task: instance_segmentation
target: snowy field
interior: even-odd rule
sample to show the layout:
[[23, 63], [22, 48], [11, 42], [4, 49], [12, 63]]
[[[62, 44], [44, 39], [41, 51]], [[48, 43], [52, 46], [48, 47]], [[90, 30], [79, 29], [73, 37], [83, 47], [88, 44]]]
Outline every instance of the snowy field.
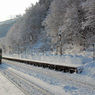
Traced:
[[[22, 64], [18, 62], [9, 61], [3, 60], [3, 65], [2, 63], [1, 68], [5, 68], [18, 75], [23, 77], [29, 81], [31, 81], [36, 84], [40, 86], [42, 88], [46, 89], [50, 92], [54, 94], [48, 94], [51, 95], [95, 95], [95, 62], [93, 61], [84, 65], [84, 69], [82, 73], [80, 74], [75, 74], [77, 73], [72, 74], [59, 72], [47, 69], [44, 69], [40, 67], [39, 69], [39, 67], [35, 67], [30, 65]], [[1, 94], [4, 95], [13, 95], [11, 94]], [[22, 95], [24, 94], [19, 94], [22, 92], [18, 92], [20, 93], [17, 95]], [[37, 95], [35, 94], [29, 94], [32, 95]], [[11, 82], [10, 85], [12, 85]], [[1, 79], [0, 82], [1, 84]], [[13, 89], [12, 91], [14, 92]], [[14, 88], [16, 88], [15, 86]], [[10, 89], [9, 87], [8, 89]], [[5, 91], [4, 93], [6, 93]]]

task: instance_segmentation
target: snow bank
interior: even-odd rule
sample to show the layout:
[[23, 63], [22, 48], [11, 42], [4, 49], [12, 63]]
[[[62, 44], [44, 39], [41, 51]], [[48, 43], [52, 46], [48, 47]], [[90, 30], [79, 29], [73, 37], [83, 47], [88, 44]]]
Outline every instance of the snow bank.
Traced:
[[90, 62], [88, 63], [83, 66], [84, 70], [83, 69], [82, 75], [85, 75], [92, 78], [94, 81], [95, 79], [95, 61]]

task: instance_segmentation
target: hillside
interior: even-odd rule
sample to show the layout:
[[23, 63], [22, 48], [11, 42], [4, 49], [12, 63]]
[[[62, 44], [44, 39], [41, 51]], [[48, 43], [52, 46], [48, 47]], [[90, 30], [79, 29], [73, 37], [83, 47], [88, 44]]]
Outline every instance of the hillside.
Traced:
[[[40, 51], [43, 52], [51, 52], [55, 54], [61, 54], [59, 55], [66, 54], [76, 54], [81, 53], [89, 49], [89, 48], [94, 46], [95, 42], [95, 11], [94, 13], [95, 7], [95, 0], [52, 0], [39, 0], [39, 2], [34, 5], [31, 5], [26, 11], [24, 15], [17, 17], [19, 18], [13, 26], [12, 26], [7, 34], [4, 45], [6, 47], [6, 51], [9, 52], [23, 52], [27, 50], [32, 50], [33, 53], [34, 51], [35, 48], [36, 52]], [[7, 32], [10, 26], [9, 23], [3, 25], [7, 26], [4, 28], [2, 24], [1, 32], [5, 34], [1, 35], [2, 36], [4, 36], [6, 34], [5, 29]], [[10, 46], [11, 50], [9, 48]], [[3, 44], [1, 47], [2, 48]]]
[[8, 32], [8, 31], [13, 24], [15, 23], [15, 19], [11, 20], [13, 19], [9, 20], [1, 22], [0, 23], [0, 38], [5, 37]]

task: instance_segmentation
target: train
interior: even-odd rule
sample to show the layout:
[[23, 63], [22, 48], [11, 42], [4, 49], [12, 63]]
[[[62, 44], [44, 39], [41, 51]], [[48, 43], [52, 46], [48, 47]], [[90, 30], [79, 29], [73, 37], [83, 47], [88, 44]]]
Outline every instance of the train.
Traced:
[[0, 65], [2, 62], [2, 49], [0, 47]]

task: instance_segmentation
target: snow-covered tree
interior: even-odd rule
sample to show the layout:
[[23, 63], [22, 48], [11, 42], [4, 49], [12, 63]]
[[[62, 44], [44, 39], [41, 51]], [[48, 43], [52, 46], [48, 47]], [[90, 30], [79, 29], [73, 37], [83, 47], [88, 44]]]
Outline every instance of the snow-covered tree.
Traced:
[[[8, 33], [6, 39], [6, 43], [7, 41], [6, 47], [10, 48], [9, 52], [10, 51], [17, 51], [19, 48], [20, 52], [23, 46], [23, 50], [24, 49], [30, 46], [32, 47], [31, 45], [35, 44], [38, 40], [39, 37], [37, 37], [41, 34], [42, 35], [41, 31], [45, 30], [44, 29], [44, 26], [43, 28], [42, 23], [45, 18], [47, 14], [48, 8], [49, 10], [49, 4], [51, 4], [46, 2], [50, 0], [45, 0], [45, 3], [40, 3], [42, 4], [36, 3], [36, 5], [33, 5], [29, 7], [26, 9], [26, 13], [22, 16], [21, 15], [16, 17], [18, 17], [18, 18], [17, 22], [12, 26]], [[40, 38], [43, 39], [43, 38], [44, 37]]]
[[67, 3], [66, 2], [68, 1], [62, 0], [54, 0], [51, 5], [47, 16], [43, 23], [44, 27], [45, 26], [47, 33], [47, 35], [51, 37], [51, 44], [54, 44], [52, 45], [57, 44], [58, 40], [58, 34], [59, 30], [58, 32], [60, 26], [63, 25], [64, 21], [63, 20], [66, 9]]
[[[57, 51], [55, 52], [64, 52], [67, 50], [72, 51], [74, 52], [78, 50], [79, 52], [82, 47], [80, 44], [85, 43], [91, 43], [89, 42], [95, 43], [95, 4], [95, 0], [39, 0], [39, 2], [35, 4], [37, 5], [32, 5], [26, 9], [26, 13], [22, 16], [18, 16], [19, 19], [18, 20], [11, 28], [8, 33], [6, 39], [6, 47], [7, 51], [22, 51], [28, 48], [32, 48], [32, 46], [40, 42], [45, 43], [44, 46], [42, 44], [42, 47], [48, 47], [51, 45], [51, 51], [53, 49]], [[76, 47], [77, 49], [77, 50], [75, 49]], [[48, 46], [47, 45], [48, 42]]]
[[64, 24], [62, 25], [61, 30], [63, 32], [63, 36], [64, 40], [63, 39], [64, 43], [74, 44], [78, 44], [76, 45], [80, 44], [81, 36], [80, 32], [81, 30], [81, 23], [79, 21], [80, 17], [79, 19], [79, 7], [80, 3], [79, 0], [73, 0], [75, 1], [72, 0], [68, 1], [69, 6], [66, 8], [66, 10], [65, 15], [63, 19], [64, 20]]
[[85, 0], [87, 1], [83, 2], [82, 7], [85, 14], [84, 15], [84, 20], [82, 24], [82, 29], [84, 30], [85, 42], [88, 43], [95, 43], [95, 38], [94, 40], [95, 34], [95, 0]]
[[0, 39], [0, 48], [1, 48], [3, 53], [7, 52], [6, 51], [5, 42], [5, 38], [6, 37]]
[[64, 44], [68, 43], [71, 44], [72, 44], [72, 43], [76, 45], [80, 44], [81, 40], [82, 40], [81, 37], [80, 30], [81, 32], [81, 25], [79, 15], [80, 9], [79, 11], [80, 5], [80, 1], [78, 0], [54, 0], [51, 5], [50, 8], [49, 15], [48, 13], [47, 17], [43, 23], [43, 24], [45, 27], [47, 31], [47, 35], [49, 35], [50, 36], [52, 41], [51, 43], [57, 47], [58, 45], [59, 47], [60, 41], [59, 37], [58, 39], [59, 33], [60, 31], [61, 33], [61, 40], [62, 46], [64, 49]]
[[17, 22], [12, 26], [7, 34], [5, 42], [6, 44], [7, 51], [11, 52], [14, 51], [18, 51], [18, 47], [20, 52], [20, 47], [21, 47], [23, 42], [22, 41], [21, 34], [22, 36], [20, 29], [22, 28], [20, 27], [25, 28], [23, 27], [22, 26], [22, 21], [20, 20]]

